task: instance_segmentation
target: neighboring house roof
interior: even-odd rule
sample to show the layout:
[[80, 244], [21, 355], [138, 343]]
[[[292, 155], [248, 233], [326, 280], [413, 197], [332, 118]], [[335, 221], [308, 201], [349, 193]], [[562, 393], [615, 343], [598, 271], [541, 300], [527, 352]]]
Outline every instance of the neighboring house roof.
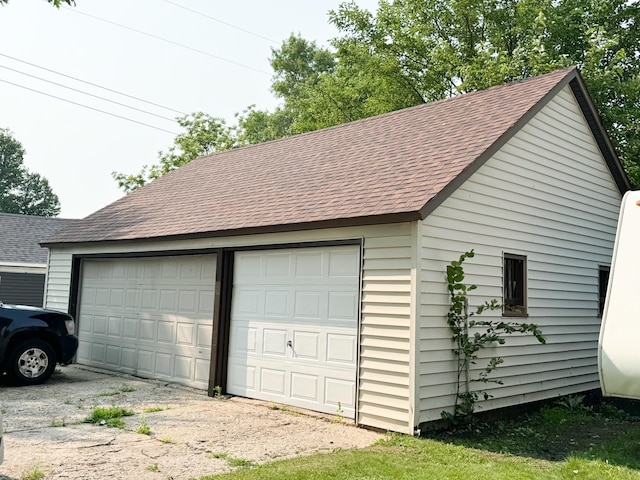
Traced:
[[69, 226], [75, 220], [47, 217], [0, 213], [0, 264], [39, 264], [46, 265], [48, 258], [47, 248], [42, 248], [39, 244], [44, 238], [49, 238], [61, 228]]
[[565, 86], [571, 86], [620, 190], [628, 190], [629, 183], [603, 129], [577, 69], [569, 68], [522, 81], [283, 139], [222, 152], [199, 158], [160, 178], [76, 223], [48, 240], [48, 244], [241, 234], [417, 220], [423, 218], [500, 148], [522, 126]]

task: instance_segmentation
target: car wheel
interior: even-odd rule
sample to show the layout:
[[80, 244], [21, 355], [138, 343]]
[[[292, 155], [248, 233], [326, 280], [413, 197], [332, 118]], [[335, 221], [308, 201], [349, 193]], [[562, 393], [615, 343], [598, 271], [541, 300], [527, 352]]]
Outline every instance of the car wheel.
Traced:
[[40, 340], [30, 340], [22, 343], [13, 348], [7, 357], [6, 372], [8, 376], [15, 384], [22, 385], [33, 385], [42, 383], [48, 379], [52, 374], [56, 365], [56, 360], [55, 353], [51, 345], [44, 341]]

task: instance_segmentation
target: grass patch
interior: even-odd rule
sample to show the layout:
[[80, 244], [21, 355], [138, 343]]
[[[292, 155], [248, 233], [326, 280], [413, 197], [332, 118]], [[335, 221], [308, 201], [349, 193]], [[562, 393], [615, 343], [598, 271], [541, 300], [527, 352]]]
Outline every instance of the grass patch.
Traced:
[[250, 461], [250, 460], [238, 457], [229, 457], [226, 459], [229, 466], [239, 468], [247, 468], [251, 467], [255, 465], [254, 462]]
[[40, 480], [45, 478], [45, 473], [41, 470], [37, 468], [34, 468], [34, 469], [23, 473], [20, 478], [20, 480]]
[[158, 464], [156, 463], [157, 464], [153, 464], [146, 467], [147, 470], [151, 472], [158, 472], [159, 470]]
[[228, 465], [235, 468], [247, 468], [254, 467], [255, 463], [247, 459], [239, 457], [231, 457], [228, 453], [224, 452], [218, 452], [211, 454], [211, 458], [216, 459], [222, 459], [226, 460]]
[[120, 407], [95, 407], [90, 414], [84, 419], [84, 423], [90, 423], [109, 426], [109, 427], [124, 428], [125, 425], [122, 417], [134, 415], [134, 411]]
[[141, 422], [137, 429], [134, 431], [138, 434], [149, 435], [151, 434], [151, 430], [146, 421], [146, 416], [145, 418], [144, 413], [141, 417]]
[[172, 439], [170, 437], [166, 436], [163, 437], [158, 439], [161, 443], [170, 444], [168, 443], [173, 443]]
[[171, 409], [167, 406], [168, 407], [151, 406], [153, 407], [148, 407], [144, 409], [144, 413], [153, 413]]
[[342, 450], [275, 462], [249, 469], [241, 469], [228, 474], [200, 479], [292, 480], [304, 478], [313, 480], [402, 478], [407, 480], [430, 479], [472, 480], [488, 478], [498, 480], [524, 479], [565, 480], [572, 479], [601, 480], [605, 479], [640, 480], [640, 417], [629, 415], [607, 404], [589, 407], [571, 399], [563, 404], [549, 405], [539, 410], [515, 419], [476, 425], [452, 431], [431, 434], [429, 438], [417, 438], [401, 435], [391, 435], [369, 448], [358, 450]]
[[59, 419], [53, 418], [49, 426], [53, 428], [66, 426], [66, 423], [64, 417], [63, 419]]
[[268, 406], [269, 410], [280, 411], [289, 415], [297, 417], [301, 415], [298, 411], [292, 409], [286, 405], [282, 404], [277, 404], [272, 401], [271, 401]]

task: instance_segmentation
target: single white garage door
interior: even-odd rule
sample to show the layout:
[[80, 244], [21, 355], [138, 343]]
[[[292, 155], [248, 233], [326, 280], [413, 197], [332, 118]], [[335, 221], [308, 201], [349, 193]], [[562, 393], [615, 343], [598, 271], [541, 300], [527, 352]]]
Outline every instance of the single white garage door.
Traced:
[[235, 254], [227, 388], [228, 393], [281, 403], [327, 413], [337, 413], [349, 418], [355, 418], [357, 343], [359, 308], [360, 250], [358, 246], [332, 247], [243, 252]]
[[100, 367], [151, 378], [167, 380], [207, 390], [211, 350], [216, 259], [214, 255], [87, 260], [82, 265], [78, 319], [79, 335], [78, 363]]

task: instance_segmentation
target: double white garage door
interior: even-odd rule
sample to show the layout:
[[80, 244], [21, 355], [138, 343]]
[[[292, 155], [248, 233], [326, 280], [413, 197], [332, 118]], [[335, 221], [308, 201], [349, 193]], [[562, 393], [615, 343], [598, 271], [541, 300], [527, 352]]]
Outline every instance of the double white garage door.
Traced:
[[[229, 352], [227, 371], [227, 391], [232, 394], [278, 402], [353, 418], [355, 412], [360, 256], [357, 246], [341, 246], [259, 251], [236, 252], [234, 263]], [[79, 318], [79, 362], [206, 389], [209, 381], [216, 263], [214, 255], [97, 260], [85, 260], [81, 280]]]

